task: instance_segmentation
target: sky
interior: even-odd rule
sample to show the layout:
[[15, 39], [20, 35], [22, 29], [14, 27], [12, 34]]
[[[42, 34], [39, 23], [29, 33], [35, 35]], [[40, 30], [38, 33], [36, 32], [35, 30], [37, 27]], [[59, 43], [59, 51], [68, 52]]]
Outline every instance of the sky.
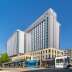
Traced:
[[65, 48], [72, 48], [72, 0], [0, 0], [0, 53], [3, 52], [7, 51], [6, 50], [6, 43], [9, 37], [18, 29], [24, 30], [30, 26], [37, 18], [43, 14], [46, 10], [50, 8], [54, 9], [54, 10], [57, 14], [58, 20], [61, 24], [60, 33], [60, 47], [64, 49]]

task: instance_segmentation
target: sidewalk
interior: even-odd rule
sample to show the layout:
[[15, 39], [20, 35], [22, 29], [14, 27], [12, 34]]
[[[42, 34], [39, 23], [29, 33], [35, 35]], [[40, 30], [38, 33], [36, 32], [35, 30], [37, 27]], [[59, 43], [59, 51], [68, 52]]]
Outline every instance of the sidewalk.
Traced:
[[0, 68], [2, 70], [0, 72], [21, 72], [25, 71], [34, 70], [44, 69], [46, 68]]

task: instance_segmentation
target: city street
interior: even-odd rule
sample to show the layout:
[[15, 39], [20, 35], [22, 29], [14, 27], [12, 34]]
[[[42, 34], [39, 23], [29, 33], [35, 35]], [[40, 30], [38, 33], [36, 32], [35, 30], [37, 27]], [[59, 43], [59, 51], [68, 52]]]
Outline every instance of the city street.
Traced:
[[41, 68], [43, 69], [40, 68], [36, 69], [38, 68], [34, 69], [31, 69], [33, 70], [29, 69], [19, 68], [10, 68], [8, 69], [4, 68], [6, 69], [2, 69], [0, 72], [72, 72], [72, 69], [45, 69]]
[[43, 69], [44, 70], [46, 68], [0, 68], [1, 71], [0, 72], [27, 72], [28, 70], [28, 72], [32, 70], [35, 70], [33, 71], [38, 70], [42, 70]]
[[24, 72], [72, 72], [72, 69], [41, 69], [37, 70], [27, 71]]

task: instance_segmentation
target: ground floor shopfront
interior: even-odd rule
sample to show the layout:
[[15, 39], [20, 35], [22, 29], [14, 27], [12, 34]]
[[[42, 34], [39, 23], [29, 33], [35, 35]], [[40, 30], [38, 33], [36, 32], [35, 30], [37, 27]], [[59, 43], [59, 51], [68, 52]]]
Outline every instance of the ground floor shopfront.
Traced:
[[3, 62], [2, 67], [9, 68], [9, 67], [12, 68], [17, 68], [22, 67], [20, 68], [25, 67], [39, 67], [40, 64], [39, 61], [33, 60], [29, 61], [20, 61], [10, 62], [4, 63]]
[[21, 61], [17, 61], [19, 62], [10, 62], [4, 63], [3, 62], [2, 67], [8, 68], [11, 67], [9, 68], [14, 68], [17, 67], [15, 68], [22, 67], [23, 67], [23, 62]]
[[[19, 68], [28, 67], [54, 67], [54, 59], [50, 59], [46, 60], [42, 60], [40, 63], [40, 59], [39, 61], [34, 60], [26, 61], [17, 61], [4, 63], [3, 62], [2, 67], [9, 68], [17, 68], [21, 67]], [[41, 65], [39, 64], [41, 63]]]
[[46, 59], [48, 60], [44, 60], [43, 59], [42, 64], [41, 66], [44, 67], [53, 68], [55, 65], [55, 60], [53, 59]]
[[[2, 66], [5, 67], [26, 67], [30, 66], [31, 67], [36, 67], [34, 66], [39, 67], [50, 67], [54, 66], [54, 58], [59, 56], [63, 56], [64, 52], [63, 54], [63, 51], [55, 48], [48, 48], [41, 50], [37, 51], [29, 52], [25, 54], [16, 56], [11, 58], [11, 62], [5, 63], [4, 62]], [[27, 61], [28, 59], [28, 63]]]

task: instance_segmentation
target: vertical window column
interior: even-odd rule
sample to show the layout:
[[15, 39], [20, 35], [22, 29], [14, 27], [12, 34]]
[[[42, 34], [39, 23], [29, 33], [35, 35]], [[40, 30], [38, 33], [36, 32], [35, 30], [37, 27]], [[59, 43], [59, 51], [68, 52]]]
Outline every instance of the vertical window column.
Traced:
[[45, 47], [43, 48], [48, 48], [48, 17], [45, 18], [44, 27], [44, 43]]
[[43, 38], [42, 36], [43, 40], [43, 50], [44, 48], [44, 20], [42, 23], [43, 28], [42, 26], [43, 30], [42, 28], [42, 34]]
[[36, 26], [35, 29], [35, 33], [34, 31], [35, 34], [34, 39], [34, 43], [35, 47], [34, 48], [34, 52], [36, 49]]
[[41, 41], [40, 35], [41, 37], [40, 27], [40, 23], [39, 25], [39, 32], [38, 30], [39, 34], [38, 33], [39, 37], [39, 51], [41, 47], [41, 43], [40, 39]]
[[33, 43], [35, 42], [34, 39], [35, 35], [34, 32], [34, 28], [32, 31], [32, 51], [34, 51], [35, 44]]
[[40, 28], [41, 32], [40, 30], [41, 34], [40, 38], [41, 46], [41, 50], [43, 48], [42, 43], [43, 45], [43, 41], [42, 36], [43, 38], [42, 33], [42, 23], [41, 24], [41, 28], [40, 26], [41, 30]]

